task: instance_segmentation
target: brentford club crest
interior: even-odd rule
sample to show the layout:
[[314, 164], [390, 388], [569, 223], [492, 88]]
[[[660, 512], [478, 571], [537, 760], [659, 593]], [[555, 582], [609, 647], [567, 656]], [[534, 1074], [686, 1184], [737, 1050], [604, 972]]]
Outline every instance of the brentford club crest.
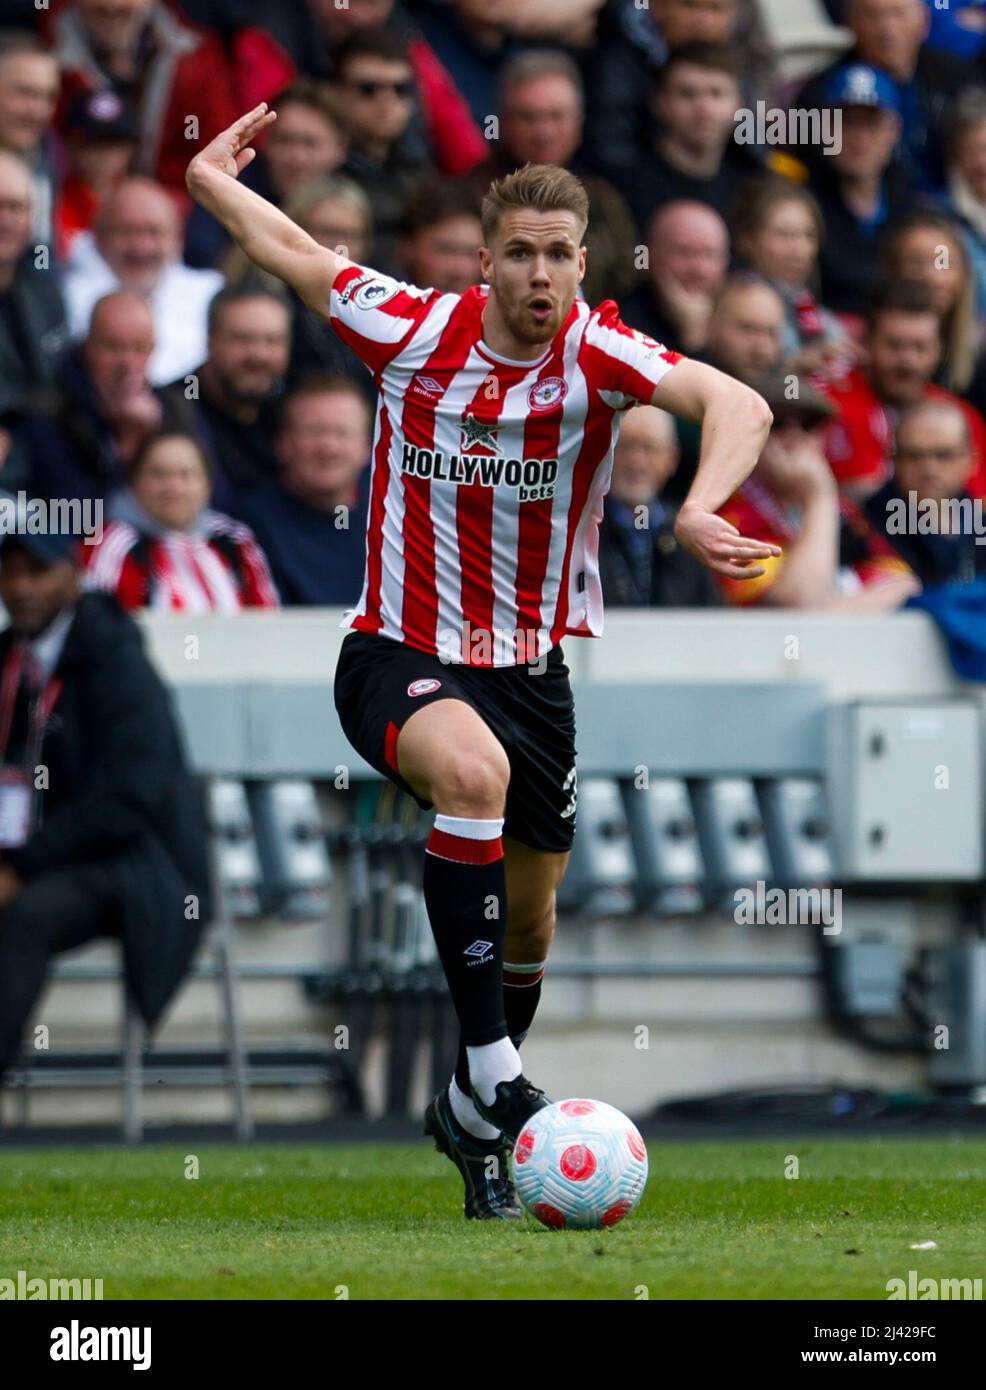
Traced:
[[537, 382], [531, 389], [528, 396], [528, 405], [532, 411], [545, 411], [551, 408], [563, 400], [567, 394], [568, 386], [564, 379], [560, 377], [548, 377]]
[[433, 678], [426, 678], [413, 681], [407, 688], [407, 695], [410, 697], [420, 696], [432, 693], [441, 687], [441, 682]]

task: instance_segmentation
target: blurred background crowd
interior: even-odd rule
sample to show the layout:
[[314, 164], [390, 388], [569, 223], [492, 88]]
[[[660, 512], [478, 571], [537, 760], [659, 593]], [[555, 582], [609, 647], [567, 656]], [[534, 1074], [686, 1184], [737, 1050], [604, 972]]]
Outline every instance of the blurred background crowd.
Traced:
[[101, 499], [107, 521], [99, 544], [81, 547], [88, 585], [116, 592], [126, 607], [231, 613], [245, 607], [353, 604], [362, 586], [368, 467], [375, 395], [369, 374], [322, 320], [281, 285], [258, 273], [184, 190], [184, 170], [195, 151], [257, 101], [270, 101], [279, 116], [244, 179], [326, 245], [407, 282], [459, 293], [478, 280], [479, 204], [489, 179], [528, 161], [564, 164], [583, 177], [591, 198], [587, 300], [616, 299], [628, 325], [759, 387], [774, 408], [775, 426], [755, 474], [724, 510], [746, 532], [781, 544], [785, 555], [754, 583], [718, 582], [676, 546], [672, 522], [698, 462], [699, 430], [646, 407], [631, 411], [622, 432], [599, 550], [609, 605], [769, 604], [889, 611], [926, 588], [973, 584], [986, 573], [986, 549], [968, 524], [900, 525], [900, 504], [976, 501], [986, 493], [986, 3], [868, 0], [790, 0], [791, 26], [807, 11], [835, 26], [823, 60], [794, 77], [777, 56], [777, 5], [769, 25], [753, 0], [186, 0], [182, 7], [156, 0], [0, 0], [0, 488], [43, 498]]

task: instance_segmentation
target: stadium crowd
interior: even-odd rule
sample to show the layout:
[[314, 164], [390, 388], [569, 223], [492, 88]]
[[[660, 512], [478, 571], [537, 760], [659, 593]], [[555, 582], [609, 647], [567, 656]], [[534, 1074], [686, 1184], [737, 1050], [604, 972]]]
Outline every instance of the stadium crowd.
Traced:
[[[193, 153], [256, 101], [270, 101], [278, 117], [244, 179], [323, 243], [399, 279], [456, 293], [478, 281], [479, 203], [490, 178], [529, 161], [567, 165], [584, 179], [591, 201], [586, 299], [615, 299], [630, 327], [759, 387], [776, 419], [757, 471], [723, 511], [746, 532], [784, 548], [756, 582], [716, 581], [675, 543], [673, 520], [698, 463], [698, 428], [645, 406], [631, 411], [621, 437], [600, 537], [600, 568], [609, 605], [767, 604], [891, 611], [927, 585], [967, 584], [986, 573], [986, 547], [941, 504], [986, 497], [986, 11], [976, 2], [939, 11], [931, 0], [830, 0], [830, 13], [851, 30], [853, 45], [806, 79], [784, 83], [754, 0], [186, 0], [182, 9], [162, 0], [2, 0], [0, 17], [0, 488], [42, 498], [101, 500], [107, 520], [98, 544], [80, 547], [86, 585], [115, 592], [125, 607], [199, 611], [355, 602], [361, 589], [374, 390], [371, 376], [312, 309], [253, 267], [185, 191], [184, 172]], [[818, 113], [776, 141], [755, 120], [758, 111]], [[915, 501], [938, 509], [935, 526], [898, 525]]]

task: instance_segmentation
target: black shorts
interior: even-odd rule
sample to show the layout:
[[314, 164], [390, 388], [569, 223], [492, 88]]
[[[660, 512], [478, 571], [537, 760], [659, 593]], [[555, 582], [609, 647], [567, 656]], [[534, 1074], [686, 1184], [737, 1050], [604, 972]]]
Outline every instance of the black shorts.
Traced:
[[473, 707], [505, 749], [511, 772], [506, 802], [504, 834], [535, 849], [553, 852], [569, 851], [574, 833], [577, 791], [574, 702], [562, 648], [556, 645], [540, 663], [484, 669], [446, 663], [439, 658], [388, 638], [352, 630], [344, 639], [335, 676], [335, 703], [342, 727], [353, 748], [375, 769], [412, 796], [424, 809], [431, 806], [414, 793], [397, 771], [396, 744], [402, 725], [419, 707], [444, 699], [459, 699]]

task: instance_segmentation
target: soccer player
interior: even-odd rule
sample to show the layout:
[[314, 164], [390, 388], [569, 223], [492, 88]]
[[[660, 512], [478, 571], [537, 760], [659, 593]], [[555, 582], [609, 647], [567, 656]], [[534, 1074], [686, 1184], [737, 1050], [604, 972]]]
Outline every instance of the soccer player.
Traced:
[[365, 583], [337, 664], [335, 698], [342, 728], [366, 762], [438, 813], [427, 845], [423, 884], [427, 910], [462, 1032], [454, 1079], [429, 1105], [424, 1127], [465, 1178], [467, 1218], [502, 1219], [521, 1215], [506, 1159], [523, 1124], [549, 1101], [523, 1074], [518, 1049], [533, 1019], [554, 924], [554, 901], [573, 837], [576, 805], [575, 720], [561, 637], [599, 635], [603, 624], [596, 535], [620, 421], [634, 403], [649, 403], [703, 423], [700, 467], [675, 529], [680, 543], [718, 572], [733, 578], [758, 577], [777, 547], [745, 537], [715, 514], [755, 466], [773, 417], [753, 390], [624, 326], [612, 300], [593, 309], [576, 295], [585, 271], [588, 203], [580, 181], [556, 166], [529, 166], [492, 184], [483, 206], [482, 284], [458, 295], [396, 282], [321, 245], [237, 179], [255, 155], [251, 143], [275, 117], [261, 104], [201, 151], [188, 166], [188, 189], [261, 268], [282, 278], [354, 349], [373, 374], [380, 396], [374, 437]]

